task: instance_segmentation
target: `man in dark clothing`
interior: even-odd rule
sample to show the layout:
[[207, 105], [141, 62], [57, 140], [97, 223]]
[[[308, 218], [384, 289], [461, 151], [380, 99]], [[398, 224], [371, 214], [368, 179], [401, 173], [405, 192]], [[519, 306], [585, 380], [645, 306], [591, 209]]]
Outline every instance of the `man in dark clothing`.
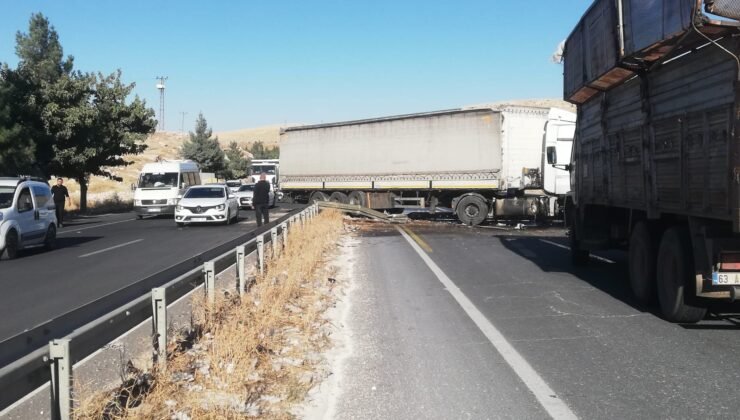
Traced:
[[266, 176], [264, 173], [260, 175], [260, 181], [255, 184], [253, 194], [253, 203], [258, 227], [263, 225], [263, 216], [265, 224], [269, 223], [269, 201], [270, 183], [266, 180]]
[[52, 187], [51, 190], [52, 195], [56, 210], [56, 214], [58, 227], [63, 227], [63, 217], [64, 213], [65, 201], [69, 202], [71, 206], [71, 200], [67, 188], [63, 184], [63, 178], [57, 178], [57, 184]]

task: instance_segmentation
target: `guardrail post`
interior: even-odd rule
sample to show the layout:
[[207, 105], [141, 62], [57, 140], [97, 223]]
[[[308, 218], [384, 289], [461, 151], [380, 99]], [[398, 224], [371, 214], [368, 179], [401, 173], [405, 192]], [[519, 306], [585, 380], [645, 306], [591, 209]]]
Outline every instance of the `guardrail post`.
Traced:
[[70, 339], [53, 339], [49, 344], [49, 351], [51, 375], [52, 418], [56, 420], [67, 420], [71, 418], [72, 402], [71, 388], [72, 370], [70, 351]]
[[283, 249], [287, 249], [288, 243], [288, 236], [289, 222], [287, 221], [282, 224], [282, 228], [283, 238], [282, 237], [283, 243]]
[[209, 261], [204, 263], [205, 288], [207, 296], [208, 302], [211, 304], [215, 303], [215, 266], [213, 261]]
[[151, 297], [152, 301], [152, 331], [156, 338], [155, 344], [155, 351], [156, 361], [161, 371], [166, 370], [167, 354], [167, 312], [166, 289], [162, 287], [152, 289]]
[[271, 232], [271, 240], [272, 254], [272, 258], [276, 258], [277, 256], [278, 249], [277, 245], [277, 241], [278, 235], [277, 229], [276, 227], [271, 229], [270, 234]]
[[265, 259], [264, 250], [264, 234], [257, 237], [257, 263], [260, 275], [264, 274], [264, 263]]
[[242, 295], [246, 290], [246, 268], [244, 263], [245, 261], [246, 249], [246, 245], [241, 245], [236, 247], [236, 268], [238, 279], [238, 284], [239, 294]]
[[299, 213], [299, 219], [301, 227], [301, 228], [305, 227], [305, 212], [301, 211], [303, 212]]

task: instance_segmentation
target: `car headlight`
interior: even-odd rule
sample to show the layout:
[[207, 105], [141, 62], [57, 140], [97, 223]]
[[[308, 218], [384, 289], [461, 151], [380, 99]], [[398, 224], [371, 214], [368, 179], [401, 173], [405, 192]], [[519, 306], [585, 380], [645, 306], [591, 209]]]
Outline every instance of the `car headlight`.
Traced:
[[167, 200], [167, 204], [170, 205], [174, 205], [178, 203], [178, 199], [176, 198], [171, 198]]
[[184, 210], [183, 206], [179, 205], [177, 205], [176, 208], [177, 211], [181, 211]]
[[220, 210], [225, 210], [225, 204], [221, 204], [221, 205], [216, 206], [216, 210], [222, 211]]

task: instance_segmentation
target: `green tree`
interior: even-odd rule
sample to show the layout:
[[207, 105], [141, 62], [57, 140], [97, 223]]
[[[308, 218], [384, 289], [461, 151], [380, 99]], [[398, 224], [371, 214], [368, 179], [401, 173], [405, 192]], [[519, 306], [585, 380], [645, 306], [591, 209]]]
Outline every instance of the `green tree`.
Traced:
[[247, 176], [249, 161], [244, 155], [244, 152], [235, 141], [231, 141], [228, 148], [225, 152], [226, 161], [226, 168], [225, 172], [226, 178], [231, 179], [244, 178]]
[[249, 152], [253, 155], [253, 159], [275, 159], [279, 158], [279, 146], [268, 147], [264, 145], [262, 141], [256, 141], [248, 148]]
[[[53, 158], [53, 148], [55, 137], [44, 124], [43, 113], [48, 105], [44, 91], [63, 77], [72, 74], [73, 59], [70, 55], [65, 59], [58, 35], [54, 28], [42, 14], [33, 14], [30, 19], [28, 33], [17, 32], [16, 37], [16, 51], [19, 61], [16, 69], [10, 69], [5, 63], [0, 70], [0, 96], [3, 100], [0, 104], [12, 104], [12, 106], [0, 111], [3, 115], [0, 119], [0, 162], [13, 162], [12, 168], [5, 170], [19, 173], [49, 176], [50, 164]], [[29, 154], [33, 154], [33, 159], [28, 159]], [[10, 98], [6, 103], [5, 98]]]
[[43, 113], [43, 120], [50, 132], [54, 134], [53, 157], [50, 169], [54, 174], [76, 179], [80, 186], [80, 210], [86, 211], [89, 176], [94, 175], [104, 176], [121, 181], [110, 172], [111, 168], [129, 165], [123, 156], [142, 153], [146, 147], [144, 143], [146, 136], [154, 131], [156, 124], [153, 111], [136, 95], [132, 101], [127, 101], [135, 85], [122, 83], [120, 70], [110, 75], [74, 73], [68, 76], [64, 76], [45, 90], [46, 106]]
[[212, 172], [222, 177], [226, 168], [225, 163], [225, 155], [221, 148], [217, 137], [212, 138], [212, 130], [208, 127], [207, 122], [202, 113], [200, 113], [196, 121], [195, 132], [189, 132], [189, 139], [184, 142], [181, 148], [180, 154], [182, 158], [192, 160], [198, 163], [202, 171], [207, 172]]
[[13, 176], [20, 174], [30, 174], [35, 162], [35, 143], [29, 138], [24, 135], [25, 130], [22, 125], [17, 122], [15, 109], [12, 105], [16, 103], [15, 90], [12, 85], [0, 79], [0, 175]]

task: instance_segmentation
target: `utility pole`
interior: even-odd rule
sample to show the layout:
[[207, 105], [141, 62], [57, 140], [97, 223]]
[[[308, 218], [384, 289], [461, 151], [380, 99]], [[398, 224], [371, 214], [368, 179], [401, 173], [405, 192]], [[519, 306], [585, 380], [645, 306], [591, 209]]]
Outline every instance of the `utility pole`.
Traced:
[[188, 113], [183, 111], [179, 113], [182, 115], [181, 132], [184, 133], [184, 127], [185, 117]]
[[157, 76], [156, 79], [158, 82], [156, 86], [160, 93], [159, 128], [161, 132], [165, 130], [165, 87], [165, 81], [169, 78], [166, 76]]

